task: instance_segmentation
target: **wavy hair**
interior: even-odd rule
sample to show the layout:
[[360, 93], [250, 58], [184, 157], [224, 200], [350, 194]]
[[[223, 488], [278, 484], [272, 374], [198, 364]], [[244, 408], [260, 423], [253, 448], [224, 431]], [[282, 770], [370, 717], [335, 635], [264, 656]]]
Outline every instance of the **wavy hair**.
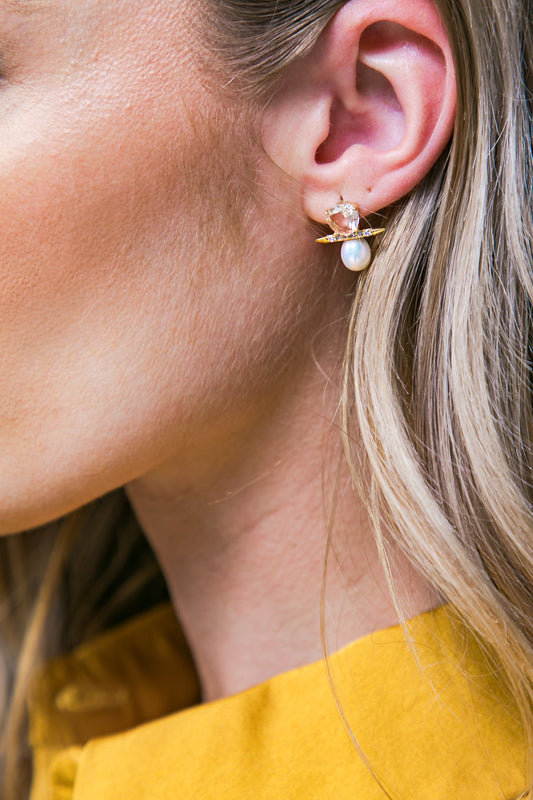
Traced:
[[[533, 742], [533, 4], [531, 0], [435, 0], [452, 44], [459, 90], [455, 133], [448, 149], [426, 178], [411, 194], [388, 212], [388, 228], [370, 270], [358, 279], [350, 323], [342, 396], [344, 448], [356, 482], [361, 486], [394, 595], [394, 548], [402, 549], [471, 630], [489, 644], [519, 704], [530, 744]], [[216, 46], [230, 75], [258, 103], [264, 102], [288, 64], [307, 53], [344, 0], [217, 0], [211, 4], [216, 19]], [[23, 732], [23, 700], [31, 665], [35, 663], [50, 612], [57, 621], [60, 606], [46, 587], [58, 581], [63, 586], [76, 565], [72, 525], [58, 539], [52, 528], [48, 539], [57, 543], [36, 604], [12, 593], [17, 574], [24, 569], [34, 547], [33, 533], [15, 543], [0, 541], [0, 606], [3, 626], [18, 610], [21, 623], [8, 641], [12, 664], [23, 648], [10, 725], [11, 781]], [[129, 556], [117, 557], [81, 625], [64, 624], [62, 629], [76, 632], [66, 637], [70, 645], [110, 622], [105, 613], [113, 597], [129, 596], [122, 609], [150, 602], [146, 599], [165, 592], [154, 576], [153, 556], [140, 543], [141, 531], [132, 529]], [[85, 571], [101, 572], [113, 529], [122, 523], [123, 500], [111, 497], [102, 505], [119, 511], [93, 513], [83, 524], [98, 530], [84, 559]], [[63, 619], [76, 620], [77, 600], [71, 598]], [[134, 558], [137, 584], [123, 587]], [[20, 634], [32, 606], [33, 622], [24, 641]], [[104, 513], [105, 524], [96, 525], [94, 513]], [[351, 443], [356, 439], [363, 442], [363, 453]]]
[[[453, 606], [471, 630], [489, 644], [521, 709], [530, 752], [533, 744], [533, 188], [533, 2], [525, 0], [436, 0], [454, 54], [458, 97], [455, 131], [450, 147], [431, 172], [406, 199], [388, 212], [388, 230], [371, 268], [359, 281], [352, 311], [345, 367], [342, 405], [344, 448], [354, 479], [365, 497], [392, 592], [394, 549], [400, 547], [442, 597]], [[222, 0], [219, 4], [228, 61], [254, 91], [265, 92], [291, 61], [308, 51], [320, 31], [344, 2], [268, 0], [250, 5], [244, 0]], [[364, 455], [351, 443], [362, 440]]]

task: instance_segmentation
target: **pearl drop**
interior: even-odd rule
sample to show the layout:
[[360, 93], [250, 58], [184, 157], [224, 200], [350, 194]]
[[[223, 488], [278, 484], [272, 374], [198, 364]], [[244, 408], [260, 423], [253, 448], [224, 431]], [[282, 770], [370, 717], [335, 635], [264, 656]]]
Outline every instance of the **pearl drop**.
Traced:
[[371, 258], [371, 251], [367, 242], [361, 239], [356, 240], [350, 240], [343, 243], [341, 250], [341, 257], [344, 264], [349, 270], [356, 271], [363, 270], [370, 264]]

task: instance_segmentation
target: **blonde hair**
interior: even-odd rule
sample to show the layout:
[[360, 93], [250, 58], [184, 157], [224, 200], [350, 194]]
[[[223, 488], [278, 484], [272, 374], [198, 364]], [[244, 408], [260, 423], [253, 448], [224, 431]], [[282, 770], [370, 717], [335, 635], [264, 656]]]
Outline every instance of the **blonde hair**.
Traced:
[[[394, 596], [393, 553], [399, 546], [439, 593], [493, 650], [521, 709], [528, 741], [533, 747], [533, 311], [533, 145], [533, 7], [529, 0], [436, 0], [452, 46], [457, 75], [458, 100], [455, 133], [448, 151], [416, 190], [388, 214], [388, 232], [372, 265], [358, 285], [351, 318], [343, 392], [343, 423], [345, 450], [356, 483], [363, 489]], [[250, 7], [244, 0], [225, 0], [218, 5], [227, 22], [228, 60], [236, 69], [247, 63], [244, 81], [260, 92], [265, 91], [265, 68], [270, 82], [296, 57], [305, 52], [342, 2], [261, 2]], [[228, 32], [246, 28], [248, 33], [236, 48]], [[351, 444], [360, 438], [364, 446], [364, 460]]]
[[[385, 566], [393, 559], [393, 548], [399, 546], [477, 635], [490, 644], [522, 711], [526, 732], [533, 743], [533, 511], [532, 306], [533, 296], [532, 141], [533, 45], [531, 0], [436, 0], [453, 49], [458, 81], [458, 104], [455, 134], [449, 148], [424, 181], [404, 201], [388, 211], [388, 230], [371, 268], [357, 285], [350, 327], [343, 395], [343, 422], [347, 458], [367, 500]], [[218, 0], [213, 5], [217, 31], [215, 45], [234, 81], [261, 102], [290, 63], [307, 51], [344, 0]], [[364, 446], [364, 464], [352, 447], [354, 427]], [[119, 576], [112, 574], [108, 586], [120, 585]], [[100, 540], [106, 540], [112, 527], [105, 525]], [[5, 578], [6, 597], [13, 579]], [[10, 731], [20, 732], [20, 720]], [[94, 554], [95, 571], [101, 555]]]

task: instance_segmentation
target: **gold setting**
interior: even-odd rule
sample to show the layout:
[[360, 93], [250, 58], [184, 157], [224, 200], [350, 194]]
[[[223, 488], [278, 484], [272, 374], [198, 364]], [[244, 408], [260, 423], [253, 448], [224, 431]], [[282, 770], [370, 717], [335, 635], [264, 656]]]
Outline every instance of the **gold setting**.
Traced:
[[333, 206], [326, 211], [326, 220], [328, 225], [334, 232], [331, 234], [316, 240], [317, 243], [338, 243], [371, 237], [379, 234], [385, 231], [385, 228], [370, 228], [359, 230], [360, 220], [360, 213], [356, 203], [342, 201]]

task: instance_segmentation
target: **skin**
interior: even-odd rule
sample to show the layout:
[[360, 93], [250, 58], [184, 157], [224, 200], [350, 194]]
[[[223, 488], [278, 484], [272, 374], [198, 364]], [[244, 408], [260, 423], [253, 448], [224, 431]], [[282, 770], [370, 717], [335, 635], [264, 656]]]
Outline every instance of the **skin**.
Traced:
[[[207, 56], [193, 37], [194, 9], [178, 3], [45, 0], [41, 3], [22, 3], [23, 12], [0, 10], [6, 65], [3, 93], [0, 222], [1, 409], [0, 502], [2, 530], [8, 532], [38, 524], [124, 483], [181, 452], [202, 471], [202, 452], [212, 452], [215, 423], [219, 441], [242, 424], [234, 421], [243, 411], [251, 416], [275, 370], [279, 371], [296, 327], [302, 336], [306, 320], [294, 312], [303, 274], [281, 274], [281, 265], [274, 260], [267, 275], [261, 257], [251, 264], [241, 256], [248, 243], [260, 253], [273, 237], [258, 230], [262, 219], [243, 190], [245, 183], [255, 178], [242, 155], [235, 162], [235, 142], [243, 153], [249, 150], [244, 133], [227, 124], [242, 112], [227, 95], [213, 96], [200, 69]], [[282, 223], [288, 213], [274, 200], [260, 212]], [[276, 319], [262, 313], [277, 304]], [[235, 398], [242, 395], [242, 407], [236, 415]], [[242, 228], [246, 218], [251, 218], [250, 233]]]
[[[0, 30], [5, 72], [1, 88], [0, 211], [0, 530], [6, 534], [49, 521], [123, 484], [159, 559], [197, 661], [206, 700], [231, 694], [286, 669], [320, 658], [320, 596], [325, 550], [324, 469], [330, 478], [340, 452], [334, 422], [352, 276], [334, 271], [336, 254], [316, 248], [315, 235], [300, 207], [298, 185], [266, 157], [253, 138], [254, 120], [238, 93], [224, 87], [213, 55], [204, 48], [195, 3], [140, 0], [21, 0], [0, 3]], [[328, 574], [328, 613], [335, 622], [333, 646], [396, 621], [362, 507], [341, 468], [340, 534]], [[403, 561], [398, 566], [414, 613], [434, 603], [423, 581]], [[358, 613], [339, 614], [353, 599]]]

